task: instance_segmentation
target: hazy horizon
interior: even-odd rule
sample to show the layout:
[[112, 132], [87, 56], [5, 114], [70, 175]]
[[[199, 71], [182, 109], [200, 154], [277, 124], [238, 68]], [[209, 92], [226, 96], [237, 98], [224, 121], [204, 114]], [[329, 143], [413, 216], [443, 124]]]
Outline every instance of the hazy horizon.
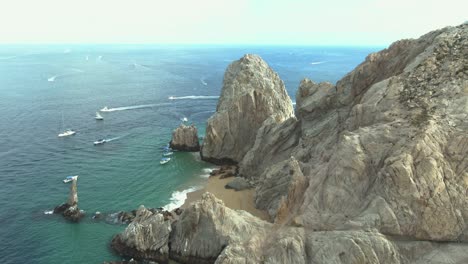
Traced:
[[280, 0], [276, 1], [254, 0], [225, 1], [209, 0], [168, 2], [156, 0], [120, 1], [103, 0], [99, 1], [85, 0], [78, 2], [58, 0], [30, 1], [19, 0], [5, 3], [0, 11], [0, 44], [124, 44], [135, 45], [142, 44], [165, 45], [263, 45], [286, 46], [385, 46], [397, 40], [405, 38], [416, 38], [432, 30], [462, 24], [467, 20], [466, 12], [468, 5], [465, 1], [455, 0], [438, 1], [432, 0], [396, 1], [370, 0], [342, 1], [333, 0], [322, 3], [303, 0]]

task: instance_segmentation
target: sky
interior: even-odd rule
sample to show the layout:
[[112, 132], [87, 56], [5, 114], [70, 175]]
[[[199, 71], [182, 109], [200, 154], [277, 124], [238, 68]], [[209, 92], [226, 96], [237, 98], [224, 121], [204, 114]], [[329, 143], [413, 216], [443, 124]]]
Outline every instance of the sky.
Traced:
[[404, 38], [416, 38], [432, 30], [448, 26], [455, 26], [468, 20], [468, 1], [462, 0], [269, 0], [93, 0], [0, 0], [0, 43], [131, 43], [188, 44], [319, 45], [387, 45], [396, 40]]

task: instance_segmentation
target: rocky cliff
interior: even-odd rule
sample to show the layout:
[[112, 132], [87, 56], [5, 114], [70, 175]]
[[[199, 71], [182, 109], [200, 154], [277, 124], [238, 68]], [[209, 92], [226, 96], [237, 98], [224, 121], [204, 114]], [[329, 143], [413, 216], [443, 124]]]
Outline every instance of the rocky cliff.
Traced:
[[283, 81], [279, 77], [259, 56], [249, 54], [230, 64], [225, 73], [222, 91], [215, 114], [207, 121], [206, 134], [202, 147], [201, 154], [203, 159], [219, 164], [240, 162], [247, 152], [254, 144], [257, 131], [266, 119], [271, 118], [273, 123], [279, 123], [292, 116], [293, 112], [292, 102], [286, 92]]
[[200, 149], [198, 134], [197, 128], [193, 125], [189, 126], [182, 124], [172, 132], [172, 139], [169, 146], [173, 149], [183, 151], [199, 151]]
[[[211, 139], [207, 142], [209, 157], [216, 160], [228, 159], [239, 162], [240, 174], [256, 184], [256, 206], [267, 210], [275, 223], [264, 222], [242, 211], [230, 210], [209, 193], [182, 213], [181, 219], [174, 223], [168, 244], [170, 256], [184, 263], [439, 263], [468, 263], [468, 144], [468, 24], [430, 32], [418, 39], [398, 41], [385, 50], [369, 55], [365, 61], [336, 84], [314, 82], [306, 79], [302, 81], [296, 95], [296, 117], [286, 114], [279, 120], [267, 116], [256, 131], [254, 143], [242, 147], [244, 154], [228, 157], [226, 150], [245, 141], [227, 133], [238, 131], [229, 126], [225, 126], [217, 119], [220, 114], [227, 118], [240, 118], [237, 109], [219, 109], [232, 95], [223, 91], [217, 113], [210, 120]], [[148, 233], [134, 232], [135, 236], [145, 237]]]

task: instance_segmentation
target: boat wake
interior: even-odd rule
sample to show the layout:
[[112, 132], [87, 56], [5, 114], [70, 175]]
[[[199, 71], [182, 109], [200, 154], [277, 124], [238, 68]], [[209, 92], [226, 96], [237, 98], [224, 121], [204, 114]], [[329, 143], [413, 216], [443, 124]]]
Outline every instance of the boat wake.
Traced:
[[183, 96], [179, 97], [171, 96], [167, 99], [171, 100], [195, 100], [212, 99], [217, 99], [220, 97], [218, 96], [197, 96], [194, 95], [190, 96]]
[[198, 190], [200, 188], [195, 187], [191, 187], [187, 189], [182, 191], [177, 191], [173, 192], [170, 199], [170, 203], [164, 206], [163, 205], [164, 210], [171, 211], [182, 206], [187, 198], [187, 194]]
[[203, 77], [201, 80], [200, 78], [201, 83], [205, 86], [207, 86], [207, 83]]
[[159, 105], [157, 104], [146, 104], [148, 105], [144, 105], [128, 106], [124, 107], [108, 108], [104, 110], [102, 109], [99, 111], [105, 112], [109, 112], [120, 111], [129, 110], [145, 108], [149, 108]]
[[109, 142], [120, 139], [121, 138], [123, 137], [121, 136], [112, 138], [109, 139], [105, 139], [106, 142]]
[[54, 76], [47, 78], [48, 82], [53, 82], [58, 78], [64, 77], [66, 76], [73, 75], [79, 73], [83, 73], [84, 71], [80, 69], [73, 68], [69, 70], [71, 71], [71, 72], [63, 74], [58, 75], [54, 75]]
[[316, 62], [311, 62], [310, 64], [312, 65], [316, 65], [325, 63], [327, 61], [318, 61]]

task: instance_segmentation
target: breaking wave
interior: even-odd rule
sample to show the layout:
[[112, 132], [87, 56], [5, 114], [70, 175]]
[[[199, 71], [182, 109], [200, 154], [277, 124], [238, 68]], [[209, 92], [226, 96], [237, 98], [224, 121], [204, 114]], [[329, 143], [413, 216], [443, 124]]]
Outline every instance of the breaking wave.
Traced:
[[177, 191], [173, 192], [170, 199], [170, 203], [162, 207], [166, 210], [169, 211], [171, 211], [182, 206], [187, 198], [187, 194], [198, 190], [200, 188], [195, 187], [191, 187], [187, 189], [182, 191]]

